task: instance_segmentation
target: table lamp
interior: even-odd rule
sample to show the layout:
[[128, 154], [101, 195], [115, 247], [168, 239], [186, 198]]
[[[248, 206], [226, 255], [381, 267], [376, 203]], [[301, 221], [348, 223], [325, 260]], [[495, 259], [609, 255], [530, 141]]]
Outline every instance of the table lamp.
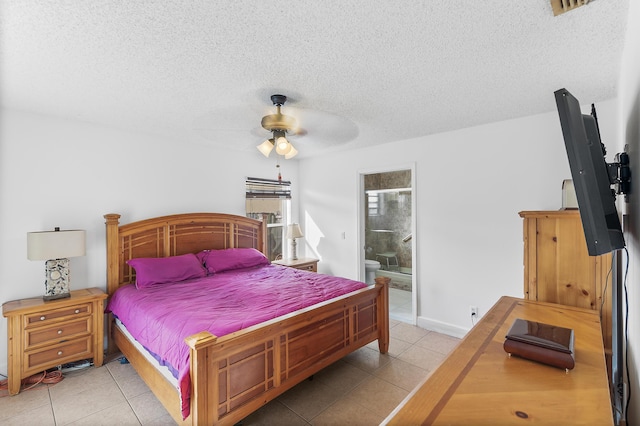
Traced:
[[29, 260], [46, 260], [45, 275], [45, 293], [42, 299], [49, 300], [70, 297], [69, 288], [70, 275], [69, 272], [69, 257], [85, 256], [85, 246], [86, 234], [84, 230], [69, 230], [61, 231], [57, 226], [54, 231], [32, 232], [27, 232], [27, 256]]
[[296, 260], [298, 259], [297, 254], [297, 247], [296, 238], [300, 238], [304, 236], [300, 228], [299, 224], [295, 223], [288, 225], [287, 236], [286, 234], [287, 239], [292, 239], [292, 248], [291, 259]]

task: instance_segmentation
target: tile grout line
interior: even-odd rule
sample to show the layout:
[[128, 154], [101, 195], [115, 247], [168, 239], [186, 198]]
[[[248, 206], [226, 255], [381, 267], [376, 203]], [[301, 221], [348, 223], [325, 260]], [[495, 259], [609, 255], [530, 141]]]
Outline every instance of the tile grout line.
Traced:
[[108, 365], [118, 359], [119, 358], [115, 358], [115, 359], [103, 365], [107, 370], [109, 374], [121, 393], [127, 404], [131, 410], [139, 424], [142, 425], [142, 422], [137, 413], [131, 404], [130, 400], [129, 399], [125, 394], [121, 386], [113, 374], [110, 368], [108, 368]]

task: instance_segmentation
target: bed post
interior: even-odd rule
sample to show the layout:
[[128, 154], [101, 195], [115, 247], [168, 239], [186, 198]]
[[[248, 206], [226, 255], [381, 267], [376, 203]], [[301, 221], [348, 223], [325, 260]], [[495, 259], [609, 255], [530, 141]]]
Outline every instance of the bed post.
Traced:
[[207, 355], [211, 344], [217, 342], [217, 337], [209, 332], [201, 332], [185, 338], [185, 342], [190, 348], [191, 393], [191, 404], [190, 415], [192, 425], [211, 424], [217, 423], [218, 419], [217, 403], [219, 400], [219, 375], [217, 371], [217, 363], [210, 361]]
[[[110, 297], [118, 287], [119, 275], [119, 244], [118, 231], [120, 214], [107, 214], [103, 216], [106, 220], [107, 266], [107, 292]], [[111, 314], [108, 314], [107, 323], [107, 354], [111, 354], [116, 351], [116, 347], [112, 340], [112, 335], [113, 319]]]
[[389, 316], [388, 318], [389, 307], [388, 286], [391, 278], [385, 277], [377, 277], [375, 280], [375, 286], [379, 289], [380, 295], [378, 302], [378, 325], [379, 329], [378, 344], [380, 353], [385, 354], [388, 352], [389, 342]]
[[267, 226], [266, 221], [263, 220], [259, 228], [260, 233], [258, 236], [258, 247], [255, 247], [264, 254], [268, 256], [267, 253]]

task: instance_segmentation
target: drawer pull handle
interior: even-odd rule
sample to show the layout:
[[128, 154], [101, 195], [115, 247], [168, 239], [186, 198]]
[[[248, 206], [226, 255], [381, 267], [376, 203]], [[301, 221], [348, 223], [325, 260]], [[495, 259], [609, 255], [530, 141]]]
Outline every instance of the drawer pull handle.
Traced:
[[62, 351], [58, 351], [57, 355], [59, 355], [59, 356], [63, 354], [63, 352]]
[[63, 331], [62, 330], [58, 330], [57, 333], [59, 335], [63, 333]]
[[76, 314], [80, 313], [80, 311], [81, 310], [77, 309], [75, 311]]
[[40, 319], [42, 321], [46, 319], [46, 316], [41, 316]]

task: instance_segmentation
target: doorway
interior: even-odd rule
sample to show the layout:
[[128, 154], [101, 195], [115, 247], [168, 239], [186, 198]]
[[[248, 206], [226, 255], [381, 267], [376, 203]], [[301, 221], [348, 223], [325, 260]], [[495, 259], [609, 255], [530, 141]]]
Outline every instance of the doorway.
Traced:
[[416, 251], [415, 226], [415, 196], [414, 185], [415, 168], [413, 164], [407, 167], [360, 172], [359, 206], [360, 236], [360, 279], [372, 285], [376, 277], [381, 276], [390, 278], [389, 287], [389, 314], [391, 318], [416, 325], [416, 310], [417, 302], [415, 256]]

